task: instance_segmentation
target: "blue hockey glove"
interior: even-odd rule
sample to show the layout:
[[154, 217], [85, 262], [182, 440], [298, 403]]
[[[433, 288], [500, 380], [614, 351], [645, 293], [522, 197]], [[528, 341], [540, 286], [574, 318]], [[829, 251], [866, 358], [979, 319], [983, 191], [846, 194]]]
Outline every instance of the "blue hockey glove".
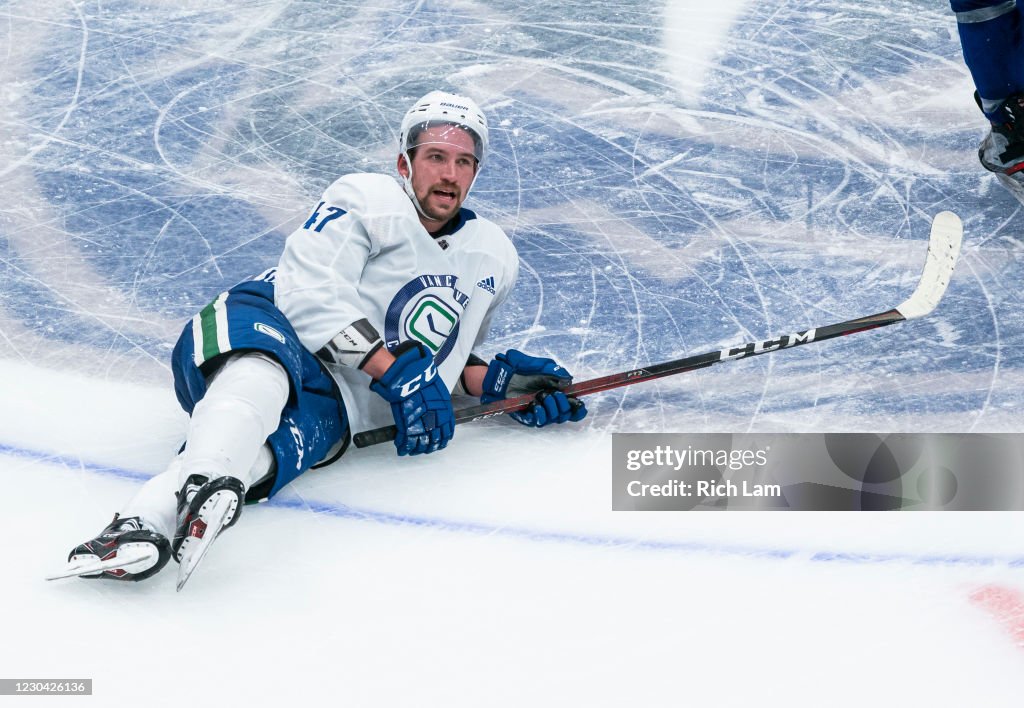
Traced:
[[397, 358], [380, 379], [372, 381], [370, 388], [390, 403], [397, 431], [394, 442], [399, 455], [413, 455], [430, 453], [445, 447], [454, 435], [454, 415], [449, 392], [434, 367], [433, 354], [423, 345], [418, 342], [405, 342], [394, 353]]
[[524, 411], [510, 414], [511, 418], [524, 425], [538, 428], [552, 423], [577, 422], [586, 416], [586, 407], [582, 401], [568, 396], [560, 390], [570, 385], [572, 381], [571, 375], [551, 359], [529, 356], [513, 349], [498, 355], [491, 361], [483, 381], [483, 394], [480, 399], [482, 403], [489, 403], [525, 393], [537, 392], [536, 400]]

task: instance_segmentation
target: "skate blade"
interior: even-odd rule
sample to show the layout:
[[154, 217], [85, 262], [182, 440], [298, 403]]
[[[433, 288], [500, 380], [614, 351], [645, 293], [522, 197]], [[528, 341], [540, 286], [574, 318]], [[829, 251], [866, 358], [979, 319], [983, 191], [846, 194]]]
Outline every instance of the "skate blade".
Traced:
[[182, 589], [213, 543], [220, 534], [238, 502], [237, 497], [232, 494], [217, 494], [212, 500], [212, 505], [206, 515], [210, 520], [202, 538], [196, 539], [189, 547], [180, 560], [177, 585], [177, 592]]
[[83, 562], [74, 566], [70, 566], [59, 572], [44, 578], [48, 581], [93, 574], [98, 574], [108, 570], [119, 568], [126, 569], [142, 565], [149, 561], [153, 560], [153, 551], [137, 548], [126, 547], [118, 550], [118, 556], [104, 561], [99, 560]]

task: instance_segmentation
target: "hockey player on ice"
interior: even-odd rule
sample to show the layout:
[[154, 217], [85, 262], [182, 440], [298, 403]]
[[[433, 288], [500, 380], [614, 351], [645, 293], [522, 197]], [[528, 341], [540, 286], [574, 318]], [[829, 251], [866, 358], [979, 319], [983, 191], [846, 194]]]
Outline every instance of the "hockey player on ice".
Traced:
[[569, 374], [550, 359], [529, 356], [511, 349], [488, 362], [479, 355], [496, 308], [507, 298], [518, 274], [518, 256], [500, 227], [462, 206], [487, 156], [488, 132], [485, 116], [471, 99], [435, 90], [416, 102], [402, 120], [397, 170], [402, 183], [387, 175], [351, 174], [334, 181], [303, 225], [287, 239], [278, 267], [223, 292], [186, 326], [173, 350], [172, 368], [177, 399], [191, 416], [185, 447], [165, 472], [149, 480], [97, 537], [72, 549], [63, 576], [141, 580], [160, 571], [172, 556], [179, 561], [179, 590], [219, 532], [237, 522], [245, 502], [267, 499], [309, 468], [335, 460], [346, 450], [352, 432], [394, 424], [399, 456], [441, 451], [454, 436], [452, 391], [476, 396], [485, 403], [536, 390], [536, 402], [512, 418], [532, 428], [584, 418], [585, 405], [559, 391], [571, 381]]
[[970, 70], [976, 89], [975, 100], [991, 124], [991, 129], [979, 148], [979, 156], [983, 167], [998, 174], [1000, 180], [1020, 198], [1024, 199], [1024, 45], [1021, 11], [1014, 0], [951, 0], [951, 7], [955, 13], [965, 62]]

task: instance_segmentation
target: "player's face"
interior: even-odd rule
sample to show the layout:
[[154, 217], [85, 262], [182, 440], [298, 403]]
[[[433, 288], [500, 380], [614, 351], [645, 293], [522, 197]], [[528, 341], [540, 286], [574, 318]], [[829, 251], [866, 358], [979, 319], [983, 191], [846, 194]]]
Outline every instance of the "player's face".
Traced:
[[[421, 208], [433, 223], [428, 223], [421, 218], [428, 231], [437, 229], [457, 213], [464, 200], [476, 174], [477, 164], [474, 154], [474, 143], [470, 134], [458, 127], [442, 125], [429, 128], [420, 134], [412, 161], [412, 187]], [[398, 168], [401, 175], [408, 176], [404, 158], [400, 157]]]

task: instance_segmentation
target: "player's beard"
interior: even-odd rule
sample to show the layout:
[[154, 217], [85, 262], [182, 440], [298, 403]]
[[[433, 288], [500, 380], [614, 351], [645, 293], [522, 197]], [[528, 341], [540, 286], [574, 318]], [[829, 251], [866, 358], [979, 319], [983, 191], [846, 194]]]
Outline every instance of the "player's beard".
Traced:
[[[457, 213], [463, 200], [459, 188], [442, 183], [437, 185], [432, 185], [419, 200], [421, 209], [427, 217], [440, 222], [448, 221]], [[440, 198], [437, 192], [444, 192], [450, 195], [449, 199]]]

